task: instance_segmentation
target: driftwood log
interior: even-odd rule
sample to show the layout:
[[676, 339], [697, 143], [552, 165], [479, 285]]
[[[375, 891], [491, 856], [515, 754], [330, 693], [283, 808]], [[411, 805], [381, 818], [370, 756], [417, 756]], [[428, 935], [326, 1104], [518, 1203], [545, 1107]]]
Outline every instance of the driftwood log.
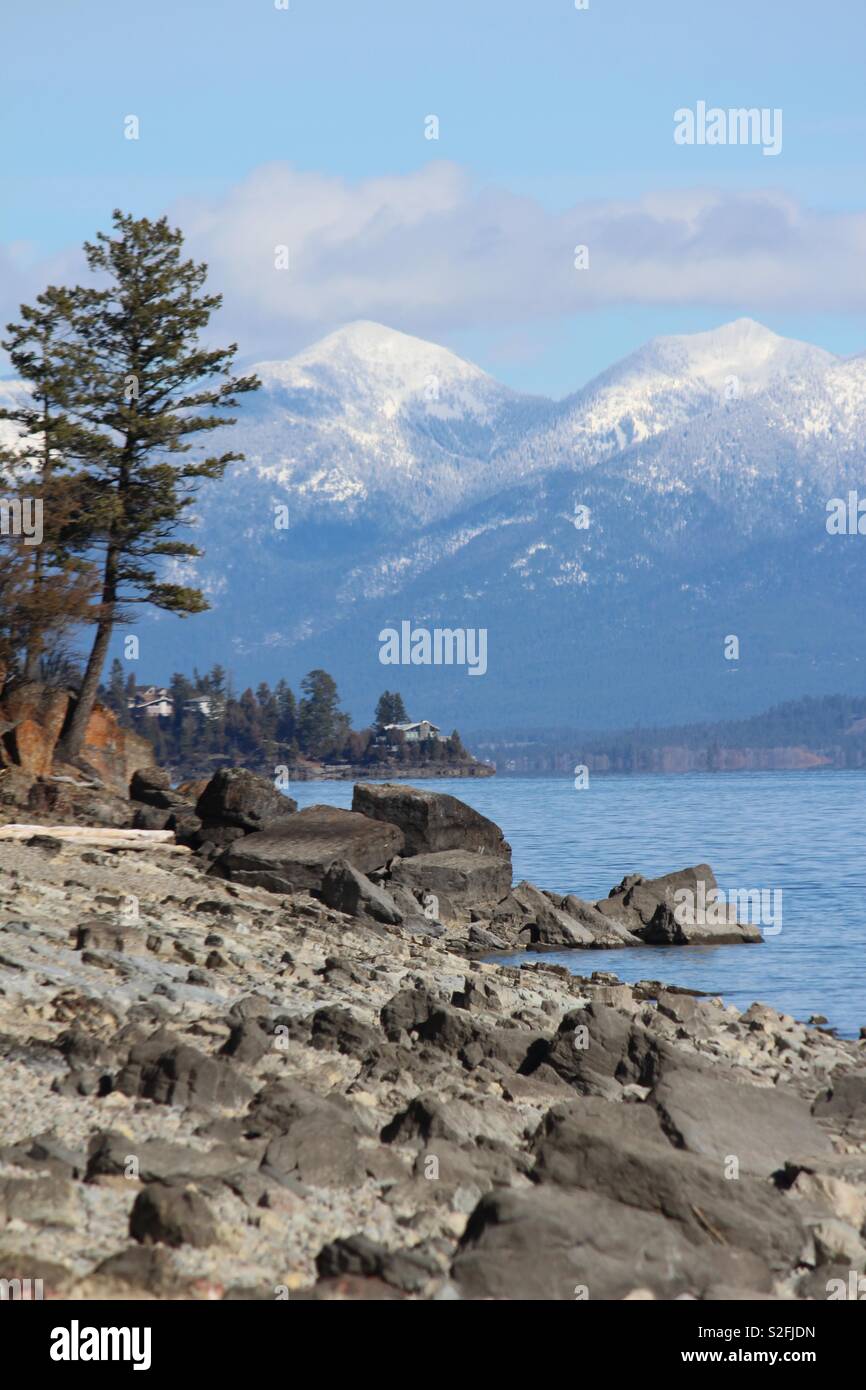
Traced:
[[145, 830], [122, 828], [99, 828], [76, 826], [10, 824], [0, 827], [0, 840], [26, 841], [35, 836], [48, 837], [71, 844], [109, 849], [125, 849], [140, 850], [157, 849], [178, 854], [187, 854], [192, 852], [187, 846], [176, 845], [174, 831]]

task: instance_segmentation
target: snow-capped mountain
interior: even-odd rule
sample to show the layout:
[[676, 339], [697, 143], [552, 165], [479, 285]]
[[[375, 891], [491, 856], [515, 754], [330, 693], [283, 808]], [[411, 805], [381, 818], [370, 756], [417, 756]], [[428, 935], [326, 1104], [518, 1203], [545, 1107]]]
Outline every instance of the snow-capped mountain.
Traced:
[[726, 408], [737, 402], [753, 401], [772, 391], [817, 391], [824, 375], [838, 360], [826, 350], [783, 338], [750, 319], [741, 319], [713, 331], [656, 338], [613, 366], [559, 405], [555, 421], [521, 439], [516, 451], [525, 472], [552, 466], [596, 465], [636, 449], [698, 419], [725, 420]]
[[[206, 555], [183, 573], [203, 584], [214, 610], [189, 622], [151, 615], [142, 624], [142, 655], [150, 679], [220, 660], [243, 686], [284, 675], [292, 682], [317, 664], [332, 670], [356, 720], [364, 721], [384, 686], [400, 688], [412, 712], [464, 729], [687, 720], [733, 714], [804, 693], [863, 688], [866, 650], [861, 598], [863, 562], [856, 538], [830, 537], [825, 527], [827, 499], [866, 484], [866, 356], [844, 360], [744, 319], [708, 332], [655, 339], [559, 403], [515, 393], [448, 350], [371, 323], [351, 324], [285, 362], [260, 363], [261, 391], [243, 400], [237, 425], [214, 444], [243, 451], [247, 459], [199, 493], [195, 539]], [[377, 633], [406, 619], [418, 625], [487, 628], [490, 657], [483, 681], [450, 667], [382, 667]], [[741, 640], [741, 661], [726, 662], [722, 642], [731, 633]], [[279, 505], [288, 507], [288, 527], [274, 524]]]
[[348, 518], [372, 514], [379, 520], [409, 517], [422, 523], [439, 517], [491, 484], [493, 461], [531, 426], [551, 416], [552, 403], [513, 392], [476, 367], [446, 349], [371, 322], [355, 322], [286, 361], [262, 362], [252, 368], [262, 381], [262, 390], [245, 405], [241, 426], [231, 431], [232, 448], [240, 442], [248, 462], [244, 470], [292, 496], [297, 516], [330, 514]]
[[[718, 713], [732, 699], [743, 709], [813, 688], [836, 688], [861, 680], [863, 653], [839, 639], [826, 614], [847, 611], [856, 580], [856, 552], [833, 544], [824, 527], [826, 499], [861, 475], [866, 434], [866, 357], [843, 361], [820, 348], [782, 338], [748, 319], [709, 332], [656, 339], [556, 404], [513, 394], [452, 354], [372, 325], [353, 325], [286, 363], [264, 367], [256, 424], [245, 417], [233, 433], [249, 461], [202, 504], [207, 576], [216, 552], [222, 583], [218, 611], [230, 615], [243, 588], [245, 621], [232, 624], [239, 668], [261, 675], [327, 665], [363, 711], [390, 673], [378, 666], [376, 634], [404, 618], [431, 625], [487, 627], [499, 650], [499, 670], [474, 683], [449, 670], [400, 670], [401, 684], [415, 700], [433, 700], [435, 717], [469, 726], [688, 717]], [[268, 508], [279, 495], [288, 500], [293, 523], [288, 532], [264, 539]], [[730, 667], [719, 654], [726, 634], [739, 632], [753, 661]], [[242, 490], [255, 556], [237, 542], [238, 507], [231, 490]], [[343, 498], [319, 483], [325, 460], [348, 485]], [[278, 446], [293, 464], [277, 483], [273, 470]], [[429, 377], [437, 379], [438, 400], [424, 394]], [[674, 679], [669, 660], [679, 649], [682, 668]]]

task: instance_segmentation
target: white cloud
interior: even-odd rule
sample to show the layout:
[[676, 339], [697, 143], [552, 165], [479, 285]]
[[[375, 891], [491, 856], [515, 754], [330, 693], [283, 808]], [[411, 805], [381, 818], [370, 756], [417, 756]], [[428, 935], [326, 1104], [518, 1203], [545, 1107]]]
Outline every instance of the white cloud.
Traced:
[[[211, 285], [226, 297], [218, 335], [237, 337], [244, 357], [286, 356], [345, 321], [367, 317], [422, 336], [442, 336], [461, 329], [519, 325], [616, 305], [712, 305], [757, 315], [764, 311], [862, 312], [866, 304], [866, 212], [817, 212], [775, 192], [662, 191], [633, 200], [592, 202], [554, 213], [535, 200], [492, 185], [478, 185], [458, 166], [433, 162], [416, 172], [353, 182], [273, 164], [259, 168], [217, 200], [190, 200], [169, 209], [170, 219], [184, 229], [191, 252], [211, 265]], [[44, 267], [25, 265], [10, 247], [0, 257], [6, 274], [5, 317], [46, 278], [79, 271], [80, 259], [73, 250]], [[574, 247], [589, 246], [589, 270], [574, 269]], [[288, 247], [289, 270], [275, 269], [276, 247]]]

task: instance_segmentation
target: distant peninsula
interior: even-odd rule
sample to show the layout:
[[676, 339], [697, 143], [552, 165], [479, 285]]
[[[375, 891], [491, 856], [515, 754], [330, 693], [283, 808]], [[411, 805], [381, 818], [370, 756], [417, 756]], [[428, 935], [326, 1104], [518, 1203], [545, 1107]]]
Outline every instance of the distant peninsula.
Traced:
[[349, 715], [341, 709], [336, 681], [321, 669], [310, 671], [301, 682], [299, 699], [285, 680], [236, 693], [230, 674], [219, 664], [206, 674], [173, 675], [168, 686], [142, 684], [116, 659], [99, 699], [112, 710], [122, 727], [146, 738], [153, 745], [155, 761], [170, 770], [175, 781], [202, 779], [220, 768], [240, 764], [269, 777], [289, 781], [368, 778], [483, 777], [494, 775], [495, 766], [468, 753], [456, 728], [449, 735], [428, 718], [410, 719], [400, 693], [385, 691], [378, 700], [371, 725], [355, 730]]
[[584, 733], [566, 729], [478, 734], [471, 742], [478, 753], [494, 762], [499, 775], [573, 774], [581, 766], [591, 774], [668, 773], [749, 771], [794, 771], [812, 769], [860, 769], [866, 767], [866, 697], [837, 694], [804, 698], [775, 705], [761, 714], [741, 719], [661, 727], [634, 727], [619, 731]]

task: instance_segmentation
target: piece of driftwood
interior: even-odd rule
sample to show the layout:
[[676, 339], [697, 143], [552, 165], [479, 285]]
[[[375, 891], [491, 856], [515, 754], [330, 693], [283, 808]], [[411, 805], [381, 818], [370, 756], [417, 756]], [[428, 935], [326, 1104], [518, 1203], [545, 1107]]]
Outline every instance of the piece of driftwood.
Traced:
[[109, 848], [151, 849], [156, 848], [187, 852], [188, 847], [175, 845], [174, 831], [161, 831], [124, 828], [13, 824], [0, 826], [0, 840], [27, 840], [34, 836], [45, 836], [72, 844]]

